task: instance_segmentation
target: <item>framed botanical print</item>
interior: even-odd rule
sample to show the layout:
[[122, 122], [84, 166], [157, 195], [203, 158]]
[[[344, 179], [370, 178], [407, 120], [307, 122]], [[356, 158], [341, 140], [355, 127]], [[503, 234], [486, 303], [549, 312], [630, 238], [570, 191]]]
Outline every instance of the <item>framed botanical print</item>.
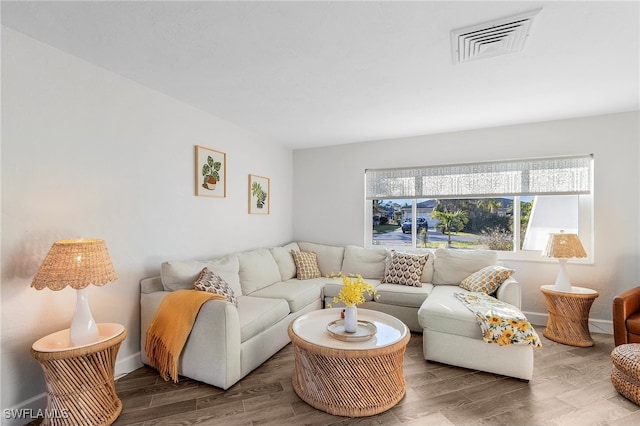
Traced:
[[226, 197], [226, 153], [219, 151], [196, 145], [195, 150], [196, 165], [195, 168], [195, 180], [196, 196]]
[[249, 181], [248, 195], [249, 205], [249, 214], [270, 214], [270, 199], [271, 195], [270, 190], [270, 179], [266, 177], [249, 174]]

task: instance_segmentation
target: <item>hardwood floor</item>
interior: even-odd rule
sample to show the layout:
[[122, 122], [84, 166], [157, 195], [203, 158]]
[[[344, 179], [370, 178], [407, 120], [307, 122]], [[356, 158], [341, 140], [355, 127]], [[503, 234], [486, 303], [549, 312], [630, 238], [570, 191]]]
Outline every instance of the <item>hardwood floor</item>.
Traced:
[[424, 361], [422, 354], [422, 334], [412, 334], [405, 356], [404, 370], [407, 383], [407, 393], [401, 402], [389, 411], [375, 416], [356, 419], [333, 416], [310, 407], [298, 398], [291, 386], [293, 352], [290, 344], [265, 363], [227, 391], [184, 378], [179, 383], [165, 382], [150, 367], [143, 367], [118, 380], [116, 386], [124, 408], [115, 425], [348, 425], [592, 425], [630, 426], [640, 424], [640, 408], [617, 393], [610, 382], [610, 354], [614, 347], [612, 335], [594, 334], [595, 346], [591, 348], [577, 348], [553, 342], [542, 336], [542, 327], [536, 327], [543, 342], [543, 348], [535, 351], [534, 378], [528, 383], [506, 377]]

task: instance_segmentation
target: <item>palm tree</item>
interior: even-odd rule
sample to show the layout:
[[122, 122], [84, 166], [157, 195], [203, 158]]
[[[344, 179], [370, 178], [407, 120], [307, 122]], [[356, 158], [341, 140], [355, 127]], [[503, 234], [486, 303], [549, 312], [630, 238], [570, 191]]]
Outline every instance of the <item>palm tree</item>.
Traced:
[[477, 204], [479, 208], [482, 208], [492, 214], [496, 213], [498, 210], [502, 208], [502, 204], [498, 199], [492, 198], [485, 198], [478, 200]]
[[443, 234], [448, 234], [448, 247], [451, 247], [451, 232], [457, 232], [463, 229], [468, 220], [467, 214], [461, 210], [457, 210], [454, 212], [433, 210], [432, 217], [438, 219], [439, 221], [436, 226]]

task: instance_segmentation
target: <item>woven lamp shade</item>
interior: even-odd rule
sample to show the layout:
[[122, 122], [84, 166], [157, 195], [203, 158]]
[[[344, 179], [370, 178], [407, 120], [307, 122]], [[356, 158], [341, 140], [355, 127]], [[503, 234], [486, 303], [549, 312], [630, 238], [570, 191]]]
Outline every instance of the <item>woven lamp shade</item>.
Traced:
[[69, 286], [75, 289], [82, 289], [91, 284], [99, 286], [116, 280], [117, 276], [113, 266], [104, 240], [96, 239], [78, 239], [74, 240], [61, 240], [54, 243], [33, 280], [31, 286], [39, 290], [46, 288], [57, 291]]
[[586, 257], [586, 253], [581, 243], [577, 234], [569, 234], [561, 231], [560, 233], [550, 233], [547, 245], [542, 255], [545, 257], [550, 257], [562, 259], [575, 258], [582, 258]]

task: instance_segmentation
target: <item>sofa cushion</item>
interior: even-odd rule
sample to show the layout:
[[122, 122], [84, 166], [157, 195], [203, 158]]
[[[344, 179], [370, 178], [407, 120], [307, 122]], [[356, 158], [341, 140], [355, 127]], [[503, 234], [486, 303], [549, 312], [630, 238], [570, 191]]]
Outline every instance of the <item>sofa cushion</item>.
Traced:
[[424, 283], [432, 283], [433, 281], [434, 265], [434, 259], [435, 257], [433, 253], [429, 253], [427, 260], [423, 268], [423, 270], [421, 278], [421, 282]]
[[409, 286], [393, 284], [386, 284], [382, 283], [376, 287], [377, 293], [376, 302], [391, 305], [419, 308], [432, 291], [434, 287], [432, 284], [426, 283], [419, 287], [415, 286]]
[[290, 251], [295, 250], [300, 251], [299, 246], [295, 242], [286, 245], [282, 247], [276, 247], [270, 248], [271, 253], [275, 260], [278, 265], [280, 272], [282, 281], [286, 281], [295, 277], [296, 275], [296, 266]]
[[295, 278], [288, 281], [275, 283], [267, 287], [252, 293], [252, 296], [277, 299], [282, 299], [286, 300], [289, 306], [289, 310], [294, 313], [302, 309], [315, 301], [321, 299], [322, 295], [322, 290], [326, 279], [310, 279], [302, 282]]
[[161, 280], [165, 291], [172, 291], [180, 289], [193, 289], [194, 283], [203, 269], [207, 268], [225, 280], [236, 295], [242, 294], [239, 276], [239, 263], [236, 255], [228, 255], [218, 259], [207, 261], [190, 260], [170, 261], [161, 263]]
[[285, 300], [281, 299], [271, 299], [249, 296], [238, 296], [238, 313], [240, 325], [241, 342], [244, 342], [266, 330], [289, 315], [289, 306]]
[[239, 270], [240, 284], [242, 288], [242, 294], [248, 295], [255, 291], [265, 287], [281, 280], [281, 276], [279, 267], [271, 253], [268, 249], [259, 249], [251, 251], [237, 254], [239, 265]]
[[[343, 282], [341, 278], [337, 278], [333, 279], [324, 279], [325, 284], [323, 290], [325, 297], [338, 297], [339, 293], [343, 286]], [[380, 284], [380, 280], [370, 279], [364, 279], [365, 283], [369, 284], [376, 289]], [[366, 292], [364, 293], [365, 301], [370, 301], [374, 300], [374, 295], [371, 295]]]
[[318, 266], [316, 253], [292, 250], [289, 252], [292, 256], [296, 267], [296, 279], [304, 280], [322, 277]]
[[515, 271], [515, 270], [496, 265], [492, 265], [483, 268], [467, 277], [460, 283], [460, 287], [473, 292], [482, 292], [490, 295], [496, 292], [500, 285], [512, 275]]
[[341, 272], [345, 248], [341, 247], [305, 242], [298, 242], [298, 245], [301, 251], [312, 252], [316, 253], [319, 268], [322, 275], [328, 275], [332, 273]]
[[456, 286], [442, 285], [440, 286], [435, 286], [418, 311], [418, 322], [425, 329], [472, 338], [482, 339], [482, 332], [474, 314], [459, 300], [454, 295], [455, 292], [468, 292]]
[[238, 304], [235, 294], [226, 281], [218, 275], [206, 268], [204, 268], [197, 279], [194, 284], [195, 289], [216, 294], [219, 294], [226, 297], [227, 301], [237, 306]]
[[422, 283], [421, 281], [423, 269], [429, 255], [423, 255], [403, 253], [391, 250], [391, 260], [386, 266], [382, 283], [387, 283], [421, 287]]
[[388, 261], [388, 251], [384, 248], [366, 248], [350, 245], [345, 247], [344, 258], [342, 266], [342, 272], [347, 275], [349, 274], [360, 275], [366, 279], [375, 279], [380, 280], [383, 278], [387, 259]]
[[444, 249], [437, 249], [435, 253], [433, 283], [437, 285], [453, 285], [457, 286], [466, 278], [473, 273], [487, 266], [496, 264], [497, 260], [497, 253], [493, 251], [483, 250], [466, 250]]

